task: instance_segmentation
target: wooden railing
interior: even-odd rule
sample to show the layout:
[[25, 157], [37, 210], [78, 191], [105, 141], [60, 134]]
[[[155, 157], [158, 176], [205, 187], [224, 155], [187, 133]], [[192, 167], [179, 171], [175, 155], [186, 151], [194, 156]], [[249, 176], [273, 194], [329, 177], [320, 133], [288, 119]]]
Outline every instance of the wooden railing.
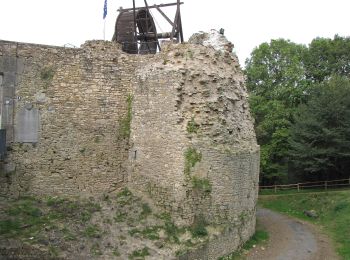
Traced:
[[289, 190], [296, 189], [298, 192], [302, 190], [311, 189], [321, 189], [325, 190], [330, 189], [335, 189], [339, 188], [350, 187], [350, 177], [346, 179], [333, 180], [329, 181], [320, 181], [308, 182], [291, 184], [281, 185], [277, 185], [259, 186], [259, 191], [266, 190], [274, 190], [274, 192], [276, 192], [282, 190]]

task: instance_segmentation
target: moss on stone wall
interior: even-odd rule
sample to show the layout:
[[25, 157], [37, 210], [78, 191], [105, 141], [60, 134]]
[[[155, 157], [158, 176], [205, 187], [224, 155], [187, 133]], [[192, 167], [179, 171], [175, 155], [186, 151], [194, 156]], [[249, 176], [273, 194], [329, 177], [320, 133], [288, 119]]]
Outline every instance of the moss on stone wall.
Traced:
[[212, 186], [209, 180], [210, 179], [204, 178], [200, 178], [196, 176], [193, 176], [191, 179], [193, 187], [195, 190], [207, 193], [210, 193], [212, 190]]
[[46, 66], [45, 68], [44, 66], [40, 73], [40, 78], [43, 80], [47, 81], [51, 81], [53, 79], [55, 72], [52, 66]]
[[53, 67], [51, 66], [44, 66], [40, 72], [40, 77], [44, 84], [44, 88], [47, 89], [51, 83], [53, 78], [55, 74], [55, 71]]
[[193, 116], [190, 121], [189, 120], [187, 124], [187, 128], [186, 128], [188, 133], [197, 133], [199, 128], [199, 126], [195, 121]]
[[185, 152], [185, 165], [184, 172], [186, 176], [189, 176], [191, 171], [191, 168], [195, 166], [196, 163], [201, 161], [202, 157], [202, 154], [192, 147], [189, 147]]
[[130, 137], [131, 129], [132, 111], [132, 107], [133, 95], [131, 94], [129, 94], [127, 98], [127, 113], [125, 117], [120, 120], [120, 136], [125, 139], [129, 139]]

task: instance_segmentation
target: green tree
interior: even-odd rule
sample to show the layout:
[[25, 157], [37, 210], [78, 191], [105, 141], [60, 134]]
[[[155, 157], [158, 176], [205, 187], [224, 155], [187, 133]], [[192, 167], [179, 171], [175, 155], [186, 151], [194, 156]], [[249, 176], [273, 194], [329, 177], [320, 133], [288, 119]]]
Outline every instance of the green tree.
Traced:
[[251, 58], [246, 61], [247, 86], [250, 93], [250, 104], [253, 115], [255, 119], [255, 126], [258, 142], [261, 147], [261, 169], [262, 183], [270, 183], [281, 182], [287, 177], [287, 162], [286, 157], [289, 146], [288, 140], [289, 134], [289, 130], [293, 116], [293, 109], [305, 99], [305, 94], [308, 87], [308, 82], [305, 77], [305, 69], [302, 60], [307, 49], [305, 46], [296, 44], [286, 40], [280, 39], [278, 40], [273, 40], [269, 43], [264, 43], [252, 51]]
[[314, 82], [321, 82], [326, 79], [333, 75], [337, 75], [349, 77], [350, 73], [350, 37], [341, 37], [337, 35], [333, 39], [325, 38], [317, 38], [313, 40], [309, 46], [308, 50], [305, 54], [304, 58], [304, 62], [306, 70], [306, 77]]
[[316, 86], [311, 93], [310, 100], [305, 104], [299, 107], [295, 116], [295, 122], [290, 129], [290, 148], [289, 152], [290, 158], [290, 166], [295, 175], [302, 179], [310, 179], [314, 180], [327, 179], [332, 179], [349, 176], [350, 158], [350, 80], [343, 77], [334, 77]]
[[254, 49], [251, 55], [251, 58], [246, 61], [247, 86], [251, 94], [265, 97], [268, 100], [280, 100], [288, 106], [293, 106], [300, 103], [304, 97], [304, 92], [308, 85], [308, 82], [305, 78], [305, 68], [303, 63], [303, 59], [307, 50], [305, 46], [293, 43], [288, 40], [280, 39], [276, 40], [273, 40], [269, 43], [264, 43]]

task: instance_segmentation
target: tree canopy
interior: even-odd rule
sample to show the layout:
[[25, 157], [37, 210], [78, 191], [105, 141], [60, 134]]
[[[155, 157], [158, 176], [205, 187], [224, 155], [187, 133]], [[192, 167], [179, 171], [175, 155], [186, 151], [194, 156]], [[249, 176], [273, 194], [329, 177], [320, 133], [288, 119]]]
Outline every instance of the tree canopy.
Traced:
[[[321, 146], [313, 146], [313, 150], [308, 150], [307, 141], [301, 137], [312, 133], [312, 127], [306, 127], [313, 122], [327, 132], [322, 132], [328, 139], [332, 135], [339, 135], [337, 138], [333, 137], [332, 142], [328, 143], [328, 150], [335, 149], [330, 147], [338, 144], [334, 140], [342, 140], [346, 143], [344, 132], [339, 132], [337, 128], [328, 128], [323, 124], [325, 117], [340, 111], [340, 107], [334, 105], [332, 110], [327, 104], [321, 104], [322, 99], [327, 100], [323, 93], [332, 96], [334, 104], [345, 104], [348, 99], [340, 101], [340, 94], [334, 90], [339, 86], [339, 91], [350, 96], [346, 87], [345, 79], [338, 76], [349, 77], [350, 73], [350, 38], [346, 37], [335, 36], [334, 39], [315, 38], [308, 46], [300, 45], [284, 39], [273, 40], [269, 43], [264, 43], [255, 48], [246, 62], [247, 87], [250, 94], [250, 104], [252, 113], [255, 119], [255, 128], [258, 142], [261, 147], [261, 169], [262, 183], [267, 184], [284, 182], [291, 178], [309, 178], [317, 172], [317, 178], [325, 178], [323, 173], [342, 175], [338, 169], [339, 155], [335, 163], [327, 151], [325, 160], [315, 154], [326, 153]], [[332, 160], [333, 169], [329, 165]], [[345, 147], [341, 153], [345, 154]], [[317, 163], [311, 163], [318, 159]], [[314, 112], [317, 108], [319, 113]], [[318, 108], [315, 103], [319, 104]]]
[[304, 62], [306, 70], [306, 77], [310, 80], [314, 82], [321, 82], [326, 79], [333, 75], [337, 75], [349, 77], [350, 73], [350, 37], [341, 37], [336, 35], [333, 39], [317, 38], [313, 40], [310, 44], [307, 52], [305, 53]]
[[295, 113], [295, 123], [291, 126], [290, 133], [290, 148], [289, 152], [291, 165], [295, 172], [307, 179], [329, 179], [329, 177], [335, 178], [348, 177], [350, 164], [350, 80], [336, 76], [329, 80], [325, 81], [315, 88], [314, 92], [307, 103], [299, 107]]

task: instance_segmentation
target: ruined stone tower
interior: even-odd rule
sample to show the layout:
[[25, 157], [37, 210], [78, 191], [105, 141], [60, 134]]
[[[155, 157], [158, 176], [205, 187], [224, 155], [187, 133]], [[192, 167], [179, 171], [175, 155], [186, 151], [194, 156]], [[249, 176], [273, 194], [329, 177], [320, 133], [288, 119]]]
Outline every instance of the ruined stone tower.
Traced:
[[237, 58], [229, 49], [218, 50], [201, 44], [168, 44], [163, 46], [161, 53], [145, 56], [124, 54], [117, 43], [98, 41], [91, 41], [76, 49], [0, 41], [0, 55], [2, 127], [6, 129], [8, 151], [1, 176], [1, 195], [14, 196], [29, 194], [39, 195], [98, 196], [127, 186], [152, 199], [156, 205], [168, 211], [177, 224], [189, 225], [200, 218], [213, 225], [221, 225], [224, 229], [217, 241], [209, 244], [203, 252], [209, 259], [231, 252], [252, 235], [255, 229], [255, 209], [258, 189], [259, 151], [249, 110], [243, 74], [239, 66]]

